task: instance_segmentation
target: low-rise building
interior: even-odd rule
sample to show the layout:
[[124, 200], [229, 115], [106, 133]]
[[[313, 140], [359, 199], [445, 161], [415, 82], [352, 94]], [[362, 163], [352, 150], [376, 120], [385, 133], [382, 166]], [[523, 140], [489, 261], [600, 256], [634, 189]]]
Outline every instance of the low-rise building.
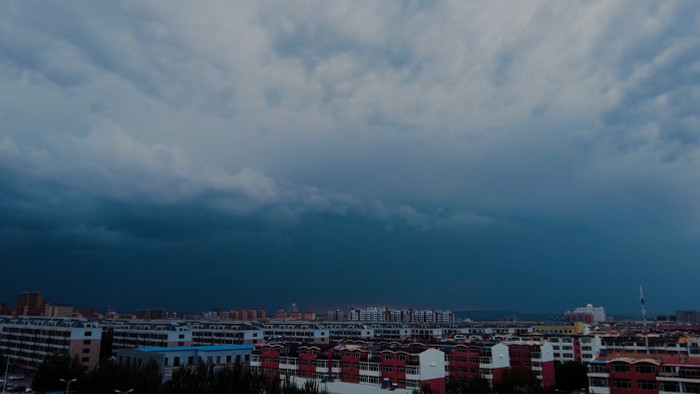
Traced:
[[127, 349], [117, 350], [117, 363], [141, 366], [154, 361], [157, 365], [163, 382], [171, 380], [174, 372], [182, 368], [194, 367], [201, 363], [212, 365], [216, 368], [231, 366], [238, 364], [245, 367], [249, 365], [251, 353], [254, 349], [252, 345], [219, 345], [215, 346], [160, 347]]
[[588, 366], [589, 392], [593, 394], [653, 393], [700, 393], [700, 358], [683, 355], [671, 355], [627, 353], [600, 356], [590, 362]]
[[445, 357], [442, 351], [421, 346], [384, 348], [365, 344], [341, 344], [336, 346], [320, 344], [279, 344], [257, 345], [251, 359], [251, 371], [272, 376], [281, 376], [296, 379], [312, 379], [324, 382], [339, 382], [349, 384], [358, 384], [377, 391], [390, 388], [405, 389], [414, 389], [426, 384], [436, 393], [445, 394]]

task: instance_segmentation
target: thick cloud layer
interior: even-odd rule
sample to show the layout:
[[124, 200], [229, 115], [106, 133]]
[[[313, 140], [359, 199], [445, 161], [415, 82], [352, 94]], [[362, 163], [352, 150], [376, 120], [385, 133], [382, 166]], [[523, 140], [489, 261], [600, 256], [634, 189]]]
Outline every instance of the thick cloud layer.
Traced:
[[161, 305], [180, 311], [214, 307], [277, 307], [296, 302], [304, 307], [341, 307], [353, 303], [460, 308], [507, 308], [558, 312], [590, 301], [620, 311], [635, 311], [637, 286], [643, 282], [651, 310], [670, 313], [675, 308], [700, 308], [691, 301], [700, 295], [693, 280], [700, 272], [694, 261], [700, 235], [700, 115], [700, 6], [693, 2], [584, 2], [560, 4], [541, 2], [349, 3], [208, 2], [206, 7], [185, 2], [111, 4], [22, 2], [0, 4], [0, 235], [3, 239], [2, 298], [11, 300], [18, 291], [40, 289], [57, 302], [112, 304], [121, 309]]

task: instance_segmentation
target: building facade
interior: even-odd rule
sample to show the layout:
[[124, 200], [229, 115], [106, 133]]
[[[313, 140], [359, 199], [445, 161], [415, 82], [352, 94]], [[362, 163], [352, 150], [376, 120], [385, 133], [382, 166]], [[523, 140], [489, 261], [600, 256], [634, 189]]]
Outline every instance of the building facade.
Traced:
[[591, 361], [588, 366], [589, 392], [593, 394], [615, 394], [636, 393], [648, 394], [662, 393], [700, 393], [700, 358], [676, 355], [650, 355], [634, 353], [626, 354], [613, 354], [599, 357]]
[[0, 317], [0, 353], [4, 354], [8, 361], [15, 366], [29, 370], [34, 370], [49, 356], [59, 353], [67, 354], [72, 358], [77, 358], [87, 371], [98, 365], [100, 357], [100, 347], [102, 335], [102, 330], [97, 323], [80, 318], [16, 317]]
[[116, 360], [120, 363], [140, 366], [154, 361], [158, 367], [163, 382], [171, 380], [174, 372], [182, 368], [195, 367], [201, 363], [221, 368], [235, 365], [248, 366], [251, 353], [254, 349], [252, 345], [220, 345], [216, 346], [159, 347], [151, 348], [122, 349], [118, 350]]

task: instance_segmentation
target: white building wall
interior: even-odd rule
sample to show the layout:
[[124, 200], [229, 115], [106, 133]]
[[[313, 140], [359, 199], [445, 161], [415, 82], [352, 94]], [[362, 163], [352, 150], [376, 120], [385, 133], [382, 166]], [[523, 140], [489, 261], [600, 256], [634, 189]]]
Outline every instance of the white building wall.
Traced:
[[442, 351], [435, 349], [429, 349], [419, 354], [419, 360], [420, 366], [419, 375], [421, 381], [441, 378], [445, 378], [445, 355]]
[[502, 343], [494, 345], [491, 349], [492, 354], [491, 367], [494, 369], [499, 368], [510, 368], [510, 360], [509, 355], [508, 346]]

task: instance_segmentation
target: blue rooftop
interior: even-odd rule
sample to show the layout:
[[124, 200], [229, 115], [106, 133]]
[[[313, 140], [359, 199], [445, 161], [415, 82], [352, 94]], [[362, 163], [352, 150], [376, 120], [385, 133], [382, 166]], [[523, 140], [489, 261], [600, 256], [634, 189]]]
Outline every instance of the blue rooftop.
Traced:
[[191, 351], [195, 350], [200, 351], [218, 351], [241, 350], [253, 350], [255, 346], [251, 345], [215, 345], [211, 346], [192, 346], [170, 347], [161, 347], [139, 348], [135, 349], [144, 352], [163, 352], [186, 351]]

